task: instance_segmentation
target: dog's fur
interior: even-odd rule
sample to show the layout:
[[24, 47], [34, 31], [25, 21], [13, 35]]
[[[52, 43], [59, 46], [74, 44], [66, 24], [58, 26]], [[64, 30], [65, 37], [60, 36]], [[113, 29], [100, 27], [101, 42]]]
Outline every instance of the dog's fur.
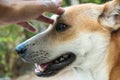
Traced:
[[[63, 53], [70, 51], [71, 52], [75, 53], [76, 56], [77, 54], [77, 58], [73, 63], [51, 79], [52, 80], [120, 80], [120, 29], [119, 31], [120, 25], [120, 1], [118, 0], [113, 0], [102, 5], [90, 4], [92, 3], [86, 4], [82, 4], [65, 8], [65, 13], [60, 16], [56, 16], [52, 17], [57, 21], [52, 25], [50, 25], [48, 29], [45, 31], [39, 34], [24, 42], [24, 44], [27, 44], [27, 48], [29, 55], [33, 55], [37, 51], [42, 57], [46, 57], [39, 63], [44, 63], [55, 58]], [[57, 32], [55, 29], [57, 23], [64, 23], [68, 25], [69, 27], [70, 28], [63, 32]], [[42, 50], [48, 53], [46, 56], [40, 51]], [[50, 78], [46, 79], [44, 80], [50, 80]], [[33, 61], [30, 58], [29, 61]], [[27, 57], [26, 60], [28, 59]]]

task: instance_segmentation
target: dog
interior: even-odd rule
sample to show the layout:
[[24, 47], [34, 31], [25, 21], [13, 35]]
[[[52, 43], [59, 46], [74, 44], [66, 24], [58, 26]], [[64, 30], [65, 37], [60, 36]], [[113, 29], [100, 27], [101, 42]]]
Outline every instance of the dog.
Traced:
[[72, 6], [65, 8], [65, 12], [61, 15], [59, 16], [55, 15], [51, 18], [55, 20], [54, 24], [50, 25], [44, 32], [40, 33], [20, 44], [16, 47], [16, 51], [25, 62], [31, 63], [35, 63], [36, 69], [35, 67], [35, 72], [37, 76], [42, 77], [47, 79], [44, 80], [50, 80], [51, 77], [53, 78], [51, 80], [120, 80], [120, 0], [114, 0], [101, 5], [100, 5], [89, 3]]

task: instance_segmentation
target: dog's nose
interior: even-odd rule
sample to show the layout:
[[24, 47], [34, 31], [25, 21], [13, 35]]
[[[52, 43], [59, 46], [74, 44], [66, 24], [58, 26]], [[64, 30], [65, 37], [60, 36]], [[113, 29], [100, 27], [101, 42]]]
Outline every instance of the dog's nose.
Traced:
[[16, 51], [20, 56], [24, 56], [27, 49], [25, 45], [24, 44], [20, 44], [16, 47]]

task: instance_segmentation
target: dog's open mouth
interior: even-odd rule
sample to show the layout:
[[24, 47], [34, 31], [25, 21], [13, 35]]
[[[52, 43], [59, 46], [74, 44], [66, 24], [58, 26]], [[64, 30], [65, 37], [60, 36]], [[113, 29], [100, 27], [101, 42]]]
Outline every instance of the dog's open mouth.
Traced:
[[63, 69], [70, 64], [76, 59], [76, 56], [72, 53], [67, 53], [57, 58], [56, 59], [44, 64], [40, 64], [39, 66], [39, 64], [35, 64], [36, 67], [35, 72], [37, 76], [42, 77], [47, 77], [52, 76], [56, 74], [61, 70]]

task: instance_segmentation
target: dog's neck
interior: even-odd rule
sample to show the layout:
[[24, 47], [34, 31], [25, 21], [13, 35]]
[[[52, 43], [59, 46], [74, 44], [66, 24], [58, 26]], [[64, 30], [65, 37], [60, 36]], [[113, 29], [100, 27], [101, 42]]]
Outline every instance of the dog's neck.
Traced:
[[78, 67], [77, 67], [75, 68], [74, 69], [74, 70], [78, 80], [109, 80], [109, 72], [108, 74], [107, 69], [103, 68], [102, 68], [97, 71], [89, 70], [91, 69], [85, 70]]
[[[109, 80], [109, 71], [108, 73], [109, 69], [108, 71], [107, 68], [108, 70], [106, 61], [107, 53], [107, 48], [109, 43], [107, 42], [110, 42], [105, 40], [108, 40], [103, 37], [106, 37], [99, 34], [95, 33], [97, 34], [92, 34], [89, 36], [87, 36], [91, 38], [89, 38], [90, 40], [86, 42], [88, 42], [92, 44], [92, 47], [91, 45], [89, 51], [86, 51], [86, 53], [84, 53], [83, 60], [79, 65], [80, 66], [76, 66], [74, 69], [74, 70], [77, 74], [79, 78], [79, 80]], [[85, 42], [84, 42], [82, 43], [87, 43]], [[87, 47], [88, 49], [88, 46]]]

